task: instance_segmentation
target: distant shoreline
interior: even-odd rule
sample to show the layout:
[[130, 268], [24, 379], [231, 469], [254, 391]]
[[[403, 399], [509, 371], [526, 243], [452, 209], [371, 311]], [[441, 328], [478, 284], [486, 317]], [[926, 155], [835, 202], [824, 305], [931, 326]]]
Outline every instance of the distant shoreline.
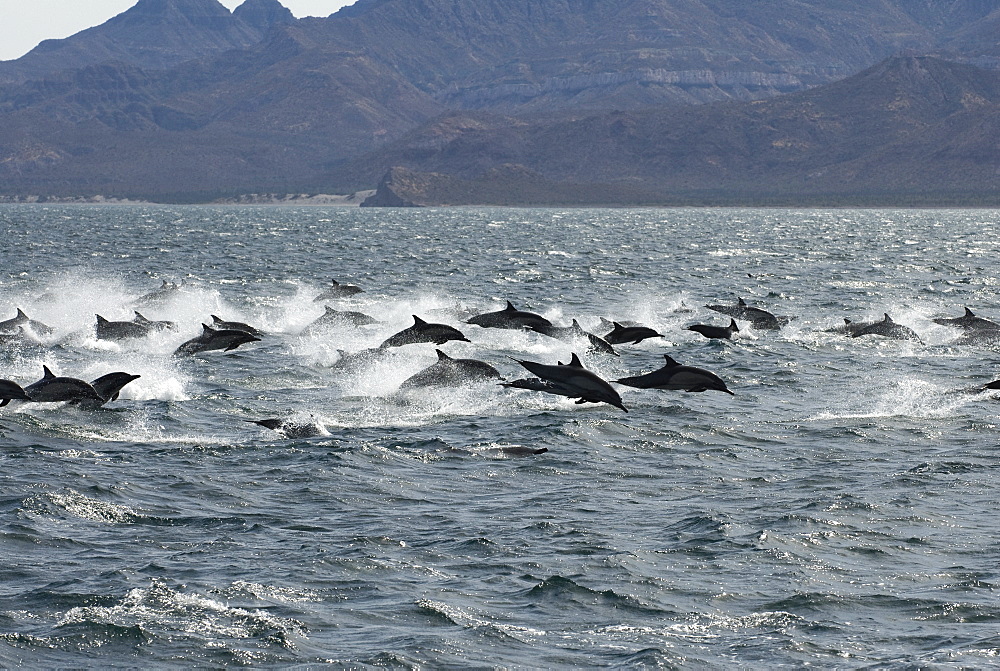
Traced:
[[341, 207], [358, 207], [368, 197], [373, 194], [375, 190], [366, 190], [348, 194], [247, 194], [239, 196], [208, 201], [180, 203], [109, 197], [100, 195], [93, 196], [65, 197], [32, 195], [26, 196], [0, 196], [0, 204], [77, 205], [210, 205], [214, 206], [241, 205], [279, 206], [283, 205]]

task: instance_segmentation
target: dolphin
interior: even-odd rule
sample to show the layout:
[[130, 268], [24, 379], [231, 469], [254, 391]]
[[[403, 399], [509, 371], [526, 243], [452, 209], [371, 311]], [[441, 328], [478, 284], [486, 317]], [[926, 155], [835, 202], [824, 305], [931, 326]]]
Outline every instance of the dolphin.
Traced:
[[203, 330], [202, 334], [181, 344], [174, 352], [175, 356], [215, 350], [222, 350], [229, 351], [247, 343], [260, 341], [260, 338], [239, 330], [217, 330], [203, 323]]
[[578, 399], [577, 403], [607, 403], [628, 412], [619, 394], [604, 380], [592, 372], [584, 368], [578, 357], [574, 352], [570, 363], [566, 365], [547, 365], [530, 361], [513, 359], [538, 377], [541, 384], [532, 387], [517, 383], [506, 385], [522, 388], [528, 388]]
[[137, 302], [141, 304], [162, 303], [173, 297], [180, 288], [179, 284], [163, 279], [160, 287], [138, 298]]
[[320, 302], [331, 299], [343, 298], [363, 292], [363, 289], [355, 285], [349, 284], [341, 284], [335, 280], [331, 280], [331, 285], [325, 290], [313, 299], [313, 302]]
[[245, 323], [232, 321], [225, 321], [215, 315], [211, 315], [213, 322], [212, 327], [218, 330], [232, 330], [241, 331], [257, 337], [261, 336], [262, 334], [259, 330]]
[[54, 375], [47, 366], [43, 366], [43, 375], [42, 379], [24, 388], [9, 380], [0, 380], [0, 407], [6, 406], [11, 400], [19, 400], [35, 402], [65, 402], [89, 408], [95, 408], [117, 399], [121, 388], [140, 376], [119, 372], [107, 374], [89, 383], [79, 379]]
[[519, 329], [539, 327], [543, 328], [552, 326], [550, 321], [538, 314], [519, 310], [508, 300], [506, 307], [502, 310], [477, 315], [467, 320], [466, 323], [480, 326], [484, 328]]
[[309, 324], [302, 330], [301, 335], [308, 335], [324, 328], [333, 326], [349, 324], [356, 326], [360, 326], [376, 324], [380, 322], [372, 317], [363, 313], [355, 311], [339, 311], [329, 306], [325, 306], [325, 313]]
[[301, 423], [277, 418], [269, 418], [260, 420], [245, 420], [251, 423], [264, 427], [279, 433], [290, 439], [307, 438], [328, 435], [328, 432], [320, 425], [316, 422]]
[[990, 347], [1000, 345], [1000, 330], [986, 329], [978, 329], [966, 331], [954, 343], [961, 345], [986, 346]]
[[783, 316], [779, 317], [763, 309], [749, 306], [742, 298], [738, 298], [737, 304], [728, 306], [724, 305], [706, 305], [707, 308], [744, 321], [750, 321], [753, 327], [760, 330], [777, 330], [789, 323], [790, 318]]
[[0, 321], [0, 333], [12, 333], [17, 331], [18, 327], [26, 327], [38, 335], [51, 335], [54, 331], [54, 329], [38, 321], [31, 319], [21, 308], [17, 308], [17, 313], [15, 317], [4, 321]]
[[161, 330], [172, 329], [176, 327], [175, 322], [169, 321], [162, 321], [150, 320], [137, 311], [134, 311], [134, 315], [133, 322], [147, 327], [151, 330]]
[[120, 321], [110, 321], [98, 314], [96, 315], [96, 335], [97, 339], [116, 341], [134, 338], [139, 338], [147, 336], [150, 332], [150, 328], [141, 323]]
[[681, 365], [668, 355], [664, 354], [666, 364], [658, 370], [642, 375], [615, 380], [618, 384], [645, 389], [655, 389], [678, 390], [689, 392], [702, 392], [708, 390], [716, 390], [735, 395], [727, 387], [724, 381], [715, 374], [702, 368]]
[[93, 380], [90, 384], [104, 401], [104, 403], [117, 400], [121, 390], [124, 386], [141, 377], [139, 374], [131, 374], [123, 372], [112, 372]]
[[965, 313], [962, 317], [954, 318], [936, 318], [931, 321], [941, 325], [950, 326], [972, 331], [979, 330], [1000, 330], [1000, 324], [984, 318], [976, 316], [968, 307], [965, 307]]
[[600, 321], [600, 328], [605, 330], [612, 329], [616, 323], [628, 327], [635, 327], [644, 326], [640, 323], [635, 321], [625, 320], [619, 320], [615, 321], [609, 320], [603, 317], [599, 317]]
[[902, 340], [915, 340], [920, 341], [918, 335], [910, 328], [898, 323], [894, 322], [888, 314], [885, 312], [883, 320], [875, 322], [855, 333], [851, 337], [856, 338], [868, 335], [877, 335], [891, 339]]
[[587, 338], [590, 351], [619, 356], [611, 344], [604, 339], [592, 333], [586, 331], [582, 328], [577, 320], [573, 318], [571, 326], [567, 327], [547, 326], [534, 326], [531, 330], [555, 339], [570, 342], [579, 338]]
[[396, 347], [418, 343], [431, 342], [439, 346], [451, 340], [470, 342], [459, 330], [447, 325], [427, 322], [414, 315], [414, 325], [395, 334], [381, 344], [379, 348]]
[[337, 350], [341, 357], [330, 367], [333, 369], [343, 371], [372, 365], [392, 356], [390, 349], [380, 348], [370, 348], [353, 353], [349, 353], [343, 350]]
[[0, 407], [4, 407], [9, 404], [11, 400], [16, 400], [31, 401], [31, 399], [20, 385], [10, 380], [0, 380]]
[[14, 349], [37, 344], [37, 342], [25, 328], [24, 326], [17, 326], [17, 332], [5, 333], [0, 332], [0, 349]]
[[646, 339], [657, 337], [663, 338], [664, 336], [651, 328], [643, 326], [625, 326], [617, 322], [613, 322], [614, 329], [603, 337], [611, 345], [628, 343], [637, 344]]
[[439, 349], [435, 351], [439, 357], [437, 362], [408, 378], [400, 385], [400, 390], [438, 386], [455, 386], [493, 379], [501, 379], [500, 373], [492, 366], [484, 362], [473, 359], [454, 359]]
[[844, 325], [833, 327], [825, 330], [824, 332], [845, 334], [852, 337], [856, 334], [872, 325], [877, 324], [879, 321], [853, 321], [847, 318], [844, 318]]
[[721, 327], [713, 325], [698, 324], [686, 326], [686, 330], [694, 331], [709, 339], [731, 339], [733, 334], [740, 331], [734, 318], [731, 318], [730, 324], [725, 327]]

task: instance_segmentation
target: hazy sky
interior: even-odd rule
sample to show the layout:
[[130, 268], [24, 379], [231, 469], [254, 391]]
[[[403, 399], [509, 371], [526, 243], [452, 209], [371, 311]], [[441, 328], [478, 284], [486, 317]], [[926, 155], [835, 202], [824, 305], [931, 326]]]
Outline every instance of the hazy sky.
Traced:
[[[138, 0], [0, 0], [0, 61], [17, 58], [29, 51], [42, 40], [52, 38], [64, 38], [82, 30], [100, 24], [135, 5]], [[343, 6], [353, 4], [354, 0], [280, 0], [296, 17], [313, 16], [327, 16]], [[219, 0], [231, 10], [241, 4], [243, 0]]]

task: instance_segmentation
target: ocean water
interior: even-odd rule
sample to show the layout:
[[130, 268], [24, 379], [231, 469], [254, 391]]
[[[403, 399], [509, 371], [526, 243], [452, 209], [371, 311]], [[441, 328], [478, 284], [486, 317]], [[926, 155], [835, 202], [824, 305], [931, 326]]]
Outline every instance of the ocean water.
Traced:
[[[331, 208], [75, 206], [0, 206], [0, 321], [19, 308], [56, 330], [22, 347], [0, 349], [0, 377], [25, 385], [41, 378], [42, 366], [88, 381], [115, 369], [142, 375], [102, 410], [15, 402], [0, 410], [0, 668], [224, 667], [445, 668], [732, 668], [736, 667], [965, 668], [1000, 666], [999, 393], [976, 390], [1000, 375], [997, 349], [958, 344], [959, 331], [930, 321], [972, 310], [1000, 320], [1000, 212], [988, 210], [532, 209], [367, 210]], [[508, 380], [529, 376], [512, 358], [552, 364], [579, 352], [586, 366], [608, 380], [657, 369], [664, 355], [718, 373], [736, 395], [618, 388], [629, 411], [491, 384], [399, 394], [399, 383], [436, 360], [434, 344], [408, 345], [374, 366], [346, 369], [337, 362], [411, 324], [413, 315], [459, 327], [472, 342], [442, 345], [450, 355], [490, 361]], [[620, 358], [587, 354], [575, 343], [462, 323], [469, 315], [501, 308], [507, 300], [566, 325], [573, 319], [600, 333], [600, 317], [643, 322], [666, 337], [618, 347]], [[794, 319], [780, 331], [742, 330], [732, 342], [707, 341], [684, 326], [729, 321], [703, 306], [738, 299]], [[214, 315], [253, 324], [266, 332], [260, 343], [180, 359], [171, 353]], [[324, 309], [314, 299], [332, 279], [359, 284], [366, 292], [326, 304], [370, 314], [382, 323], [300, 334]], [[95, 314], [126, 321], [137, 307], [148, 318], [176, 321], [178, 328], [120, 344], [95, 338]], [[825, 329], [886, 314], [917, 331], [920, 342], [845, 337]], [[292, 439], [248, 421], [273, 417], [314, 424], [320, 436]], [[183, 285], [163, 301], [142, 302], [164, 279]], [[549, 451], [527, 457], [511, 447]]]

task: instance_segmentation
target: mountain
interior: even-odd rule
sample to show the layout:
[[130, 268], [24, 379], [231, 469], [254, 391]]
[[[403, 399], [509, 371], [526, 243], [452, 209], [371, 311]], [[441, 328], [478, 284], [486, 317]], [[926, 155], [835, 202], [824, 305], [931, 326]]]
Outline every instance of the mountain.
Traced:
[[149, 69], [165, 69], [186, 61], [234, 49], [246, 48], [259, 42], [272, 26], [294, 22], [293, 15], [276, 0], [248, 0], [233, 13], [216, 0], [140, 0], [134, 7], [96, 27], [85, 30], [65, 39], [44, 41], [26, 55], [14, 61], [0, 62], [0, 83], [11, 84], [42, 78], [60, 71], [113, 62], [122, 62], [134, 67]]
[[521, 204], [774, 202], [937, 203], [976, 202], [999, 204], [997, 157], [1000, 153], [1000, 72], [924, 57], [896, 57], [847, 79], [811, 90], [764, 101], [630, 112], [615, 112], [531, 121], [520, 118], [459, 114], [440, 119], [373, 153], [344, 166], [339, 179], [371, 183], [385, 174], [371, 205], [395, 199], [414, 204]]
[[[46, 194], [60, 196], [91, 194], [182, 200], [265, 192], [294, 192], [373, 187], [385, 174], [393, 151], [421, 170], [437, 159], [452, 178], [470, 179], [509, 163], [528, 166], [555, 182], [579, 178], [572, 170], [576, 158], [595, 165], [591, 178], [614, 182], [618, 163], [631, 172], [634, 148], [611, 137], [585, 150], [586, 132], [601, 133], [611, 110], [619, 110], [618, 127], [648, 123], [660, 113], [694, 127], [705, 103], [715, 117], [732, 101], [767, 101], [764, 105], [841, 80], [900, 52], [946, 54], [953, 60], [988, 64], [997, 46], [990, 36], [999, 16], [993, 0], [874, 0], [868, 3], [842, 0], [362, 0], [324, 19], [295, 19], [275, 0], [248, 0], [232, 14], [215, 0], [140, 0], [132, 9], [99, 26], [64, 40], [46, 42], [19, 60], [0, 64], [0, 195]], [[525, 132], [542, 146], [551, 141], [579, 152], [562, 167], [525, 154]], [[430, 146], [425, 161], [414, 159], [415, 145], [394, 144], [409, 134]], [[699, 150], [690, 148], [679, 163], [700, 176]], [[715, 148], [725, 161], [749, 140]], [[446, 163], [438, 148], [443, 146], [462, 163]], [[480, 143], [478, 153], [459, 152], [462, 143]], [[607, 151], [626, 151], [621, 160]], [[654, 130], [640, 126], [637, 137]]]

